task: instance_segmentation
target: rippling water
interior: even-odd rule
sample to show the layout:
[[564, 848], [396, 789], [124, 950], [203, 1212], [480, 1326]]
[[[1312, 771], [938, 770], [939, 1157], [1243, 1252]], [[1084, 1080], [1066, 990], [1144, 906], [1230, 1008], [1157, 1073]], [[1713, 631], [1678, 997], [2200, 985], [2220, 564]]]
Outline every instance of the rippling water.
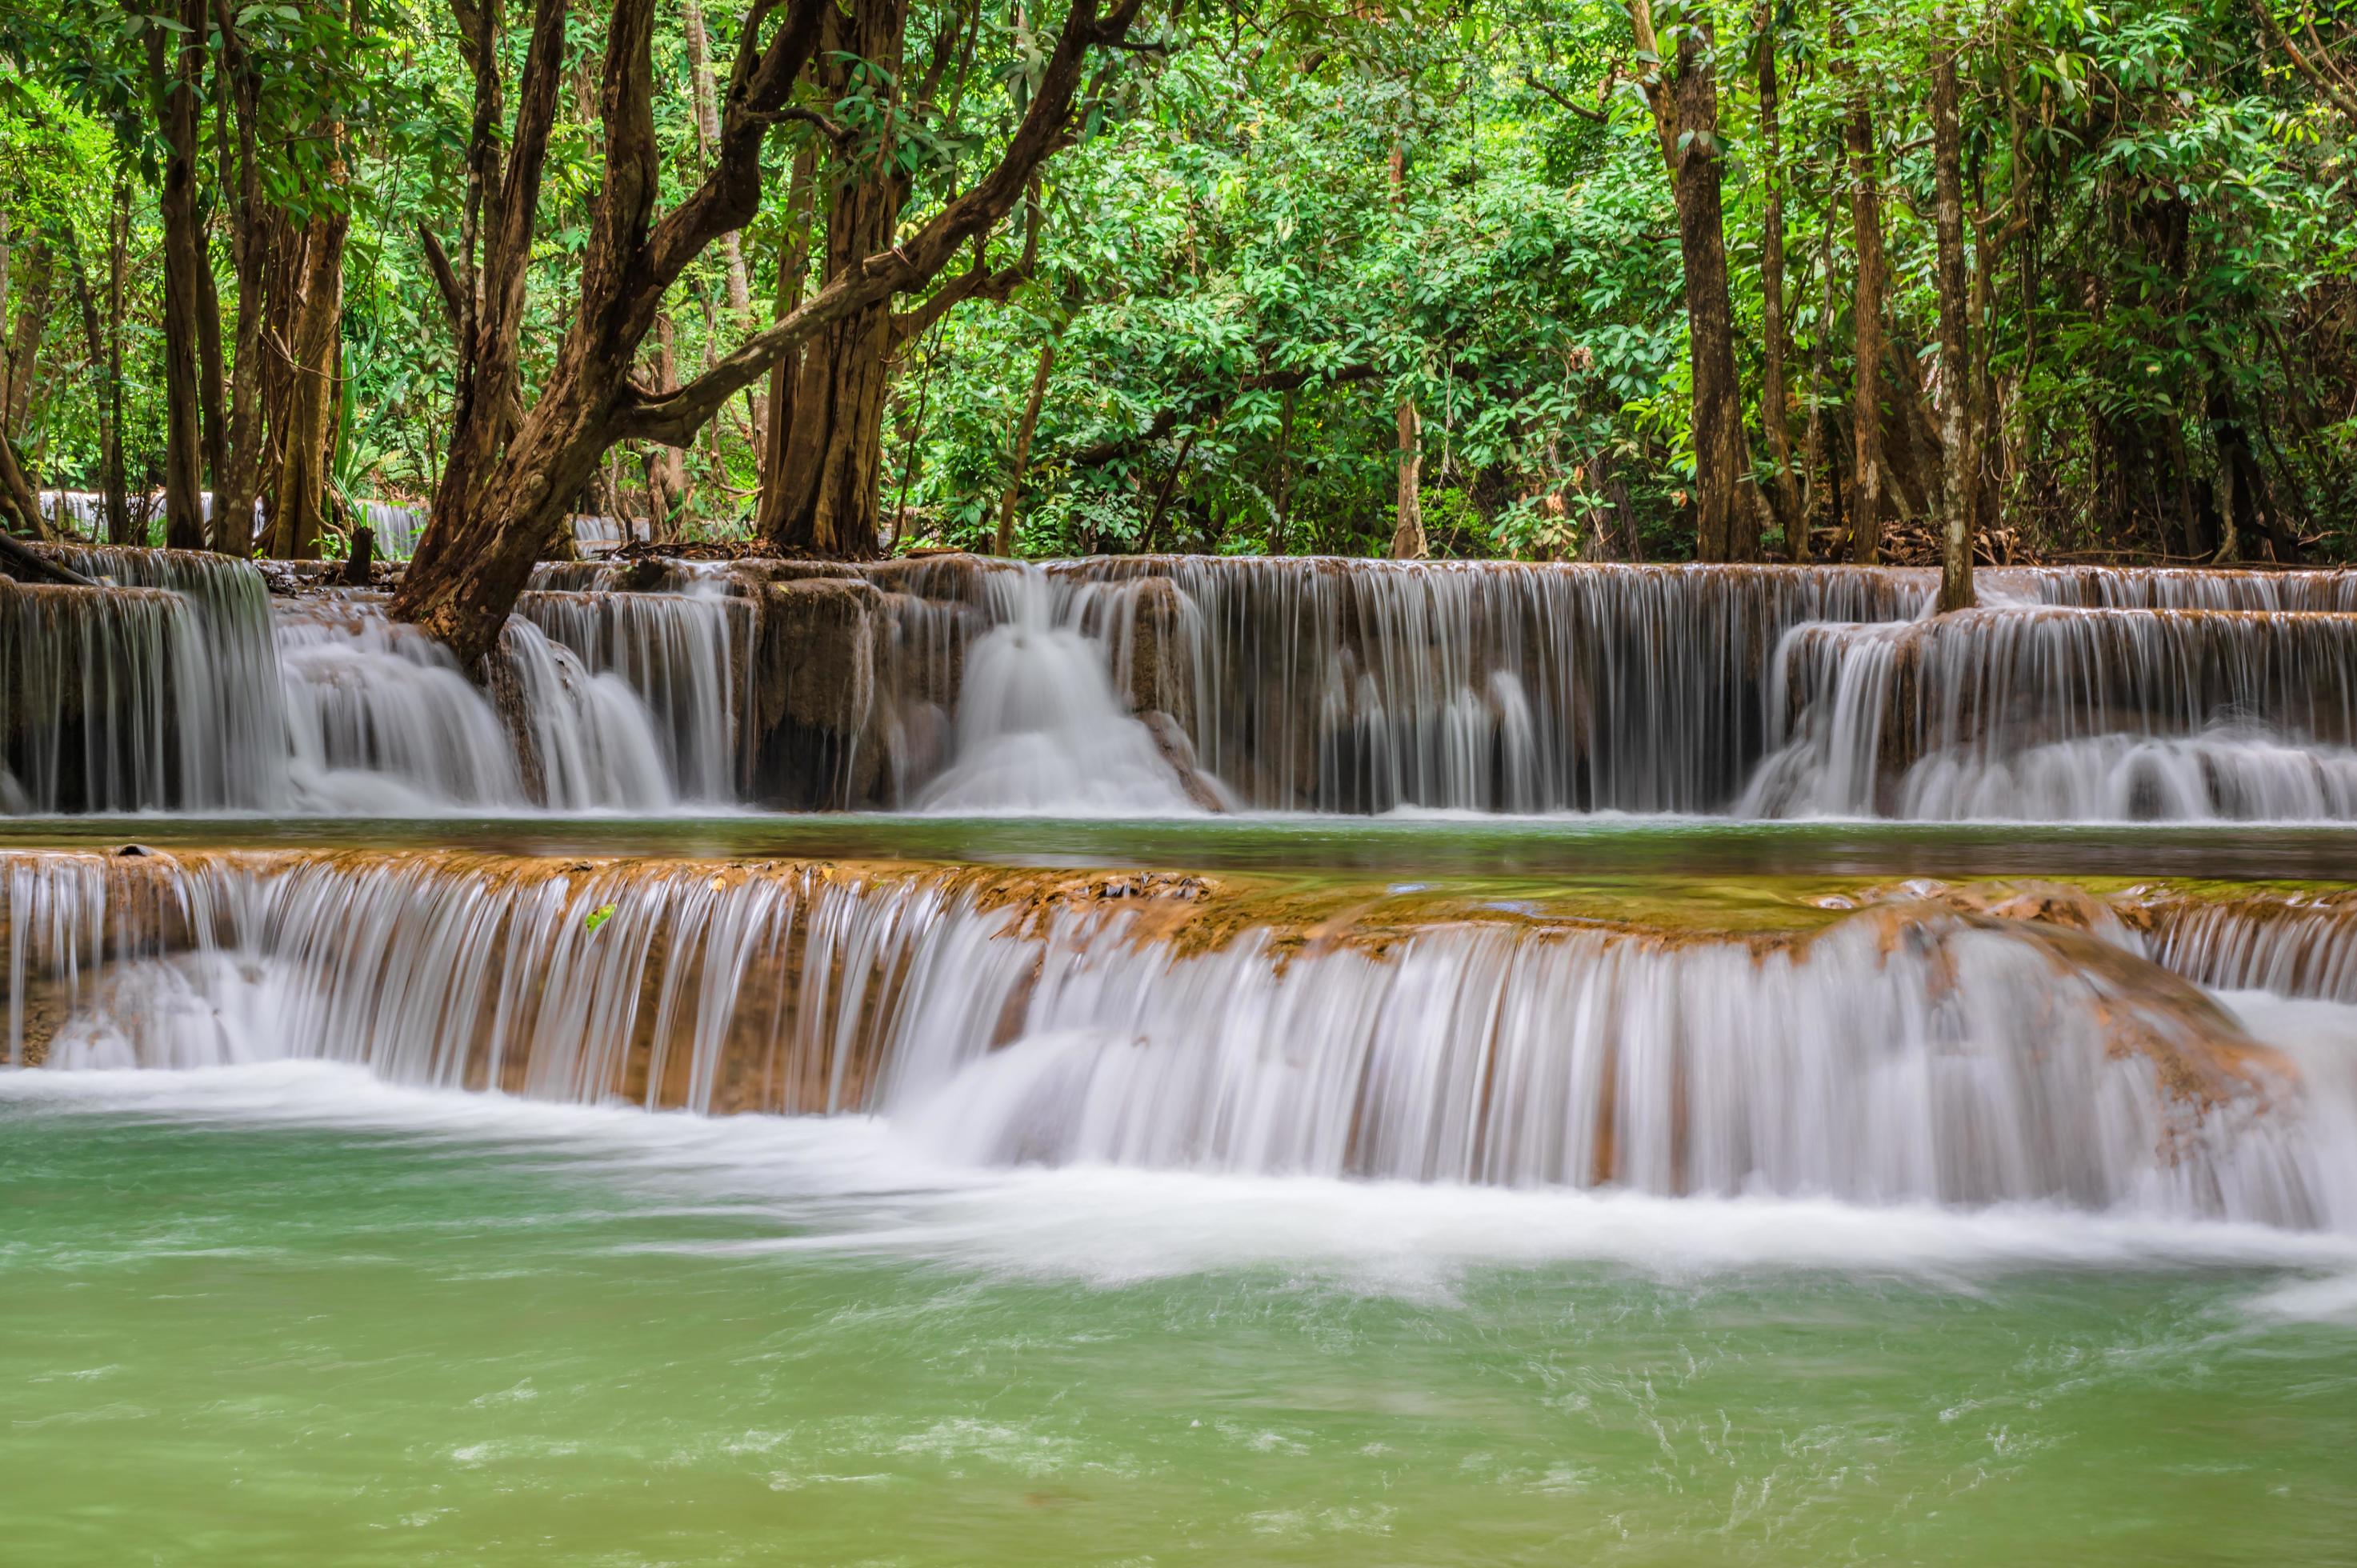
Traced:
[[667, 1116], [393, 1090], [334, 1067], [282, 1064], [203, 1072], [0, 1077], [0, 1176], [11, 1195], [0, 1455], [19, 1562], [870, 1562], [2344, 1563], [2357, 1534], [2357, 1241], [2348, 1237], [2001, 1210], [1972, 1214], [1071, 1170], [983, 1171], [935, 1165], [885, 1122]]

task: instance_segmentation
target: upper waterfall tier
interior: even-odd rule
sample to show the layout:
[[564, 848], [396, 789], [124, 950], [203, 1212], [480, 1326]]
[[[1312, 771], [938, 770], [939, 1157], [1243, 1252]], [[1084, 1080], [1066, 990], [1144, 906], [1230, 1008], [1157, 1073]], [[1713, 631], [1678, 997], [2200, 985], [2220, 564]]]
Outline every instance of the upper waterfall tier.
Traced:
[[402, 1083], [692, 1110], [879, 1113], [937, 1157], [987, 1163], [1076, 1161], [1379, 1178], [1975, 1205], [2012, 1201], [2298, 1225], [2357, 1226], [2352, 1085], [2255, 1040], [2213, 999], [2153, 961], [2180, 949], [2231, 968], [2231, 945], [2168, 934], [2174, 912], [2047, 897], [1902, 898], [1771, 934], [1612, 926], [1482, 897], [1282, 889], [1200, 876], [783, 862], [533, 860], [455, 854], [202, 854], [116, 857], [56, 852], [0, 854], [0, 950], [8, 954], [10, 1058], [58, 1068], [192, 1067], [293, 1056], [346, 1061]]
[[1983, 572], [1984, 609], [1931, 618], [1932, 576], [1910, 569], [1639, 566], [1147, 557], [1022, 564], [952, 555], [863, 565], [798, 562], [553, 564], [538, 568], [484, 687], [383, 614], [371, 596], [332, 590], [273, 601], [250, 564], [167, 553], [91, 552], [80, 558], [117, 589], [0, 589], [0, 798], [15, 811], [156, 810], [404, 813], [532, 810], [660, 811], [713, 806], [1133, 814], [1242, 810], [1897, 815], [1928, 818], [2357, 820], [2357, 574], [2034, 568]]

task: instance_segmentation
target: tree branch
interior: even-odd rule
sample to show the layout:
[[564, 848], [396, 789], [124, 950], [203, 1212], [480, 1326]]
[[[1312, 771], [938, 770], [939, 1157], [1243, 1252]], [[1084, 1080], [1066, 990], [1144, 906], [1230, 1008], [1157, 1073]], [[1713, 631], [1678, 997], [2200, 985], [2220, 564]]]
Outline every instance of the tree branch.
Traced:
[[1378, 380], [1381, 368], [1364, 362], [1333, 371], [1293, 370], [1255, 372], [1242, 378], [1233, 389], [1205, 389], [1183, 403], [1160, 411], [1143, 431], [1103, 440], [1067, 454], [1063, 461], [1071, 467], [1083, 468], [1101, 467], [1163, 439], [1189, 418], [1218, 414], [1242, 392], [1255, 391], [1290, 392], [1310, 385], [1336, 386]]
[[[1609, 113], [1601, 107], [1592, 109], [1578, 103], [1563, 92], [1543, 81], [1534, 72], [1526, 70], [1523, 74], [1524, 81], [1570, 113], [1600, 125], [1609, 124]], [[1618, 75], [1615, 71], [1605, 78], [1602, 85], [1607, 92]]]
[[[614, 438], [644, 438], [682, 446], [733, 395], [759, 379], [773, 362], [806, 340], [823, 326], [928, 281], [969, 241], [985, 234], [1013, 209], [1039, 163], [1071, 141], [1071, 117], [1082, 70], [1091, 49], [1124, 37], [1143, 0], [1122, 0], [1100, 19], [1094, 0], [1075, 0], [1028, 110], [993, 170], [971, 190], [952, 199], [909, 241], [851, 265], [803, 305], [749, 338], [690, 383], [673, 392], [651, 395], [632, 387], [614, 413]], [[656, 276], [697, 229], [689, 213], [715, 187], [720, 169], [705, 187], [666, 218], [651, 247]], [[749, 138], [748, 193], [758, 198], [759, 126], [743, 130]], [[738, 89], [732, 83], [731, 116], [739, 113]], [[813, 13], [828, 0], [801, 0]], [[675, 259], [683, 266], [704, 242]], [[713, 232], [742, 224], [723, 222]], [[732, 132], [724, 126], [724, 147]]]

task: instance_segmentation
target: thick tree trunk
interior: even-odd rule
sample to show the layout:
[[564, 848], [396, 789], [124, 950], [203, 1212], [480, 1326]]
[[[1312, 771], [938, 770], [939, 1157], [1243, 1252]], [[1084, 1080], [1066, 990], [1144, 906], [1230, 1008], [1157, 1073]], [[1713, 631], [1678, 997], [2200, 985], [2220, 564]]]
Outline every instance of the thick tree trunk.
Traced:
[[1713, 30], [1706, 15], [1690, 6], [1679, 33], [1674, 59], [1663, 56], [1647, 0], [1629, 0], [1639, 50], [1660, 63], [1661, 78], [1648, 94], [1678, 211], [1692, 388], [1692, 418], [1696, 463], [1696, 558], [1705, 561], [1751, 560], [1758, 555], [1758, 518], [1742, 495], [1748, 466], [1736, 364], [1722, 205], [1723, 151], [1718, 135]]
[[1841, 26], [1843, 13], [1836, 9], [1834, 48], [1849, 92], [1845, 131], [1852, 183], [1851, 198], [1856, 269], [1854, 297], [1855, 365], [1853, 412], [1854, 459], [1849, 507], [1851, 559], [1863, 564], [1878, 562], [1884, 482], [1882, 452], [1880, 381], [1883, 353], [1884, 273], [1877, 148], [1868, 95], [1847, 58]]
[[[805, 348], [783, 440], [779, 506], [768, 536], [785, 553], [844, 559], [871, 558], [879, 551], [883, 422], [897, 344], [890, 303], [883, 299], [822, 332]], [[823, 283], [832, 283], [872, 254], [890, 249], [909, 184], [894, 159], [852, 159], [839, 155], [834, 161], [826, 207]], [[907, 0], [875, 0], [845, 16], [832, 14], [819, 73], [823, 93], [847, 91], [854, 60], [867, 62], [899, 81], [908, 16]]]
[[1003, 558], [1014, 554], [1015, 521], [1037, 426], [1057, 349], [1057, 335], [1052, 333], [1041, 345], [1030, 390], [1016, 432], [1006, 481], [1002, 494], [994, 544], [994, 553]]
[[[794, 394], [799, 386], [805, 355], [799, 348], [783, 354], [771, 368], [768, 376], [770, 420], [763, 433], [755, 521], [757, 532], [766, 538], [776, 538], [784, 515], [787, 493], [785, 480], [787, 435], [794, 422]], [[815, 218], [816, 154], [807, 145], [797, 152], [791, 166], [783, 231], [779, 250], [773, 321], [785, 319], [802, 302], [807, 279]]]
[[285, 559], [318, 560], [327, 514], [327, 481], [332, 456], [333, 422], [338, 401], [337, 349], [341, 320], [343, 253], [349, 220], [340, 211], [320, 214], [299, 227], [282, 219], [278, 225], [281, 253], [271, 305], [288, 361], [276, 369], [277, 397], [270, 413], [272, 457], [268, 502], [270, 554]]
[[1935, 268], [1941, 338], [1938, 407], [1941, 454], [1939, 492], [1943, 528], [1942, 579], [1937, 608], [1943, 612], [1970, 607], [1975, 601], [1973, 562], [1980, 450], [1980, 434], [1972, 427], [1974, 367], [1968, 346], [1959, 92], [1953, 16], [1944, 9], [1935, 16], [1932, 59], [1932, 102], [1934, 175]]
[[[481, 670], [536, 559], [609, 446], [646, 438], [680, 446], [786, 353], [934, 277], [966, 246], [978, 243], [1016, 208], [1042, 160], [1069, 142], [1084, 66], [1095, 49], [1123, 41], [1142, 0], [1125, 0], [1102, 16], [1094, 0], [1076, 0], [1018, 124], [996, 164], [921, 225], [858, 260], [782, 320], [764, 328], [678, 392], [662, 395], [630, 385], [627, 376], [666, 293], [718, 233], [745, 225], [759, 205], [762, 141], [808, 70], [834, 10], [826, 0], [797, 0], [756, 12], [740, 42], [713, 172], [658, 221], [655, 209], [661, 162], [652, 125], [651, 43], [653, 0], [614, 0], [604, 59], [605, 177], [582, 270], [581, 299], [543, 390], [511, 438], [467, 462], [455, 448], [429, 528], [392, 605], [394, 616], [443, 640], [466, 667]], [[530, 108], [562, 78], [564, 0], [539, 0], [500, 215], [518, 239], [486, 279], [521, 302], [522, 271], [546, 145], [545, 126]], [[513, 362], [513, 332], [461, 337]], [[496, 137], [495, 116], [480, 139]]]
[[1784, 209], [1785, 173], [1781, 158], [1775, 7], [1762, 6], [1759, 43], [1759, 112], [1763, 154], [1764, 213], [1761, 269], [1763, 350], [1761, 414], [1774, 470], [1773, 508], [1785, 534], [1787, 555], [1795, 561], [1807, 559], [1806, 521], [1793, 468], [1786, 370], [1789, 333], [1784, 295], [1786, 266]]
[[202, 516], [200, 350], [202, 269], [207, 263], [196, 181], [201, 78], [208, 30], [205, 0], [181, 0], [178, 18], [184, 30], [173, 35], [152, 27], [147, 34], [150, 70], [167, 151], [159, 203], [164, 231], [166, 448], [165, 459], [166, 543], [171, 548], [201, 549], [207, 543]]

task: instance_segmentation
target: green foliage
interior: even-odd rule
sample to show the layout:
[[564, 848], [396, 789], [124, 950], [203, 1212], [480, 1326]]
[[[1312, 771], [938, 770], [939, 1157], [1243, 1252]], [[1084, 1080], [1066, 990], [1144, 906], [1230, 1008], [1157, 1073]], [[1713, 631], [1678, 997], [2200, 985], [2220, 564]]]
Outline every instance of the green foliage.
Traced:
[[[1694, 467], [1678, 221], [1625, 9], [1601, 1], [1420, 0], [1370, 10], [1240, 5], [1157, 8], [1146, 51], [1104, 72], [1077, 145], [1047, 165], [1033, 274], [1006, 302], [964, 304], [902, 350], [884, 433], [882, 495], [902, 546], [989, 543], [1042, 346], [1056, 351], [1021, 491], [1017, 544], [1029, 554], [1142, 549], [1378, 552], [1391, 536], [1400, 403], [1420, 416], [1426, 529], [1439, 553], [1685, 553]], [[2043, 550], [2169, 548], [2181, 507], [2222, 473], [2221, 422], [2247, 435], [2271, 506], [2319, 552], [2343, 554], [2357, 510], [2357, 278], [2348, 117], [2270, 42], [2245, 0], [1876, 0], [1735, 7], [1657, 4], [1664, 52], [1693, 37], [1717, 79], [1727, 242], [1748, 425], [1764, 472], [1764, 421], [1785, 416], [1797, 448], [1813, 411], [1827, 453], [1846, 451], [1851, 336], [1844, 61], [1864, 86], [1885, 199], [1891, 338], [1929, 386], [1940, 378], [1925, 72], [1939, 28], [1962, 38], [1967, 178], [1994, 276], [1988, 339], [2006, 521]], [[457, 355], [418, 235], [459, 236], [471, 82], [448, 10], [427, 0], [290, 1], [236, 10], [262, 81], [264, 197], [296, 220], [328, 207], [350, 214], [335, 483], [350, 495], [429, 495], [446, 441]], [[26, 0], [0, 17], [0, 175], [21, 298], [35, 241], [72, 255], [99, 287], [116, 179], [133, 195], [124, 332], [132, 478], [144, 485], [161, 447], [156, 102], [146, 39], [173, 17], [91, 0]], [[843, 130], [840, 157], [897, 166], [920, 213], [977, 179], [1029, 99], [1056, 14], [917, 6], [909, 38], [949, 38], [961, 64], [937, 76], [852, 60], [842, 93], [802, 107]], [[602, 11], [576, 6], [528, 285], [525, 379], [546, 373], [573, 311], [604, 164], [594, 103]], [[14, 437], [49, 482], [94, 483], [100, 380], [69, 287], [43, 323], [38, 396]], [[740, 401], [687, 454], [694, 532], [744, 528], [759, 462]], [[652, 44], [663, 203], [679, 200], [710, 164], [691, 110], [685, 34], [665, 6]], [[716, 247], [690, 266], [668, 302], [678, 373], [688, 376], [744, 336]], [[742, 235], [756, 320], [780, 291], [791, 160], [822, 142], [800, 123], [773, 133], [761, 211]], [[1759, 406], [1765, 190], [1785, 192], [1790, 406]], [[235, 306], [221, 127], [209, 77], [200, 174], [224, 313]], [[2357, 6], [2266, 4], [2290, 26], [2317, 27], [2335, 60], [2357, 59]], [[1770, 163], [1754, 71], [1772, 48], [1783, 85], [1781, 157]], [[723, 85], [744, 6], [707, 8]], [[1028, 217], [991, 241], [991, 264], [1011, 265], [1030, 238]], [[637, 454], [615, 453], [610, 472], [636, 510]], [[512, 15], [501, 55], [512, 81], [525, 43]]]

